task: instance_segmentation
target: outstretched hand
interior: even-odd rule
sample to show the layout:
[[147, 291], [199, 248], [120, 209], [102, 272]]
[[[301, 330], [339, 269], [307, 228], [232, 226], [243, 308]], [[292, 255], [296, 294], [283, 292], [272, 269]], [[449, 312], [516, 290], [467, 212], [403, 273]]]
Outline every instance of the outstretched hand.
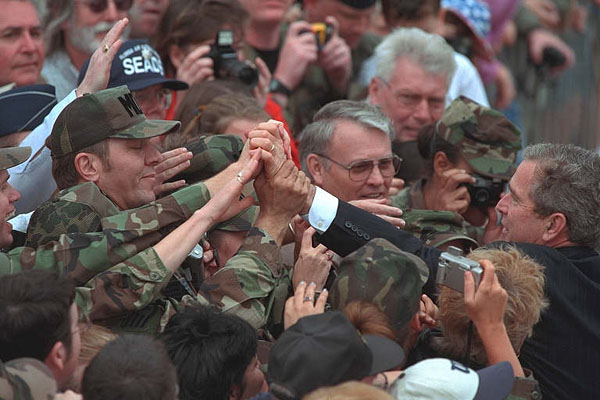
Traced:
[[301, 281], [307, 282], [315, 282], [317, 291], [322, 290], [325, 285], [332, 264], [333, 252], [323, 245], [319, 244], [314, 248], [312, 242], [313, 236], [316, 232], [315, 228], [309, 227], [303, 232], [300, 245], [300, 249], [297, 260], [294, 267], [292, 286], [297, 287]]
[[192, 158], [193, 154], [183, 147], [179, 148], [167, 151], [161, 154], [161, 159], [155, 167], [156, 184], [154, 188], [154, 193], [158, 196], [166, 192], [177, 190], [185, 185], [185, 180], [180, 180], [173, 182], [166, 182], [190, 166], [190, 159]]
[[127, 18], [123, 18], [114, 25], [105, 36], [101, 42], [100, 47], [95, 50], [91, 57], [87, 71], [82, 81], [76, 91], [78, 97], [88, 93], [93, 93], [107, 88], [109, 80], [111, 67], [113, 60], [119, 49], [122, 43], [120, 38], [129, 21]]

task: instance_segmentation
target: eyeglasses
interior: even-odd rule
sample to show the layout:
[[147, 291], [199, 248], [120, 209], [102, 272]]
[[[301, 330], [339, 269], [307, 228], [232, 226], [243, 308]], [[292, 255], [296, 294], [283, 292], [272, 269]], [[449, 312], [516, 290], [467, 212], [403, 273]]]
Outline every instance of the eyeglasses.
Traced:
[[155, 101], [165, 110], [169, 109], [172, 99], [172, 95], [170, 89], [162, 88], [155, 92], [155, 88], [150, 87], [150, 88], [132, 92], [135, 100], [145, 113], [144, 109], [149, 107], [153, 105]]
[[134, 0], [81, 0], [81, 2], [87, 5], [92, 12], [97, 13], [102, 13], [107, 9], [109, 5], [109, 1], [113, 1], [117, 10], [120, 11], [128, 11], [132, 6]]
[[368, 179], [375, 165], [377, 165], [382, 176], [386, 178], [392, 177], [397, 173], [402, 162], [402, 158], [394, 154], [395, 155], [373, 160], [362, 160], [356, 161], [347, 166], [336, 161], [322, 154], [314, 153], [317, 155], [324, 158], [345, 169], [348, 170], [350, 179], [358, 182]]
[[406, 109], [412, 110], [416, 109], [419, 104], [424, 100], [426, 101], [428, 106], [430, 110], [438, 112], [445, 109], [445, 97], [425, 97], [413, 92], [395, 92], [392, 88], [389, 83], [382, 79], [378, 80], [388, 87], [397, 103]]

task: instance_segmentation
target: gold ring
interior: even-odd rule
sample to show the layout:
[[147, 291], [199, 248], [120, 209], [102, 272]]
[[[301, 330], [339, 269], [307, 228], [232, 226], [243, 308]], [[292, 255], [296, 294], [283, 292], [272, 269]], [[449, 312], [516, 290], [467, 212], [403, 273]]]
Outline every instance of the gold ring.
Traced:
[[308, 296], [304, 297], [303, 303], [304, 302], [311, 302], [313, 301], [312, 297]]
[[243, 185], [243, 175], [241, 171], [236, 175], [236, 179], [239, 183]]
[[102, 50], [105, 54], [106, 53], [108, 52], [110, 48], [109, 46], [105, 44], [102, 48]]

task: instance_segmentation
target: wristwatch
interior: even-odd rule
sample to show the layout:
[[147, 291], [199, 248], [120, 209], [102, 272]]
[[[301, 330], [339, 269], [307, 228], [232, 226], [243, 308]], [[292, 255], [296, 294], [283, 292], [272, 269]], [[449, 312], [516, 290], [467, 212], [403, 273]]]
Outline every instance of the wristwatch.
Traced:
[[289, 96], [292, 94], [292, 90], [287, 87], [277, 79], [273, 78], [270, 82], [269, 87], [269, 92], [272, 93], [280, 93]]

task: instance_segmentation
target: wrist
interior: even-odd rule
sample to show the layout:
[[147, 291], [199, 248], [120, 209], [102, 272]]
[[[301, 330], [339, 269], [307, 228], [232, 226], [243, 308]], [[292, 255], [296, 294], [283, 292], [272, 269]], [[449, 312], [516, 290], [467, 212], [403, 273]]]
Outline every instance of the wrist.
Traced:
[[311, 184], [309, 188], [309, 192], [308, 192], [304, 207], [302, 209], [300, 212], [300, 215], [304, 215], [308, 214], [312, 205], [316, 191], [315, 185]]

